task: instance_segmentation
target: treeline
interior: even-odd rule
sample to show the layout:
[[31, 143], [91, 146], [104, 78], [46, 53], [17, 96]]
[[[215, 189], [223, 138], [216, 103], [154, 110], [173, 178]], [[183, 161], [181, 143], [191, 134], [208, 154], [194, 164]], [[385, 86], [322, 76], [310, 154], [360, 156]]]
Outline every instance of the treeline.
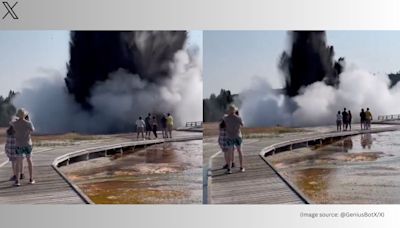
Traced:
[[225, 113], [227, 109], [229, 104], [234, 103], [238, 105], [239, 101], [238, 100], [238, 96], [237, 94], [233, 94], [228, 90], [221, 89], [219, 95], [212, 94], [211, 93], [210, 98], [203, 99], [203, 121], [206, 122], [213, 122], [218, 121], [222, 118]]
[[7, 97], [0, 96], [0, 127], [7, 127], [12, 118], [13, 114], [14, 116], [16, 112], [16, 109], [12, 103], [12, 99], [16, 96], [16, 93], [14, 91], [10, 91]]
[[388, 76], [390, 80], [390, 88], [391, 88], [397, 84], [400, 80], [400, 71], [396, 73], [392, 73], [388, 74]]

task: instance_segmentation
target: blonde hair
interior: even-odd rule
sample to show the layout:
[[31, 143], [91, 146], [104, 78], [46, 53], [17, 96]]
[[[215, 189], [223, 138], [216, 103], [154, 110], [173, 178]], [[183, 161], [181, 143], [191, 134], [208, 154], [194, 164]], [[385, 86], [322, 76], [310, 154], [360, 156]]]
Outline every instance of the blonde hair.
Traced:
[[234, 114], [236, 112], [237, 108], [234, 104], [232, 104], [228, 106], [228, 114]]
[[17, 110], [16, 116], [21, 119], [24, 119], [28, 114], [28, 112], [23, 108], [21, 108]]

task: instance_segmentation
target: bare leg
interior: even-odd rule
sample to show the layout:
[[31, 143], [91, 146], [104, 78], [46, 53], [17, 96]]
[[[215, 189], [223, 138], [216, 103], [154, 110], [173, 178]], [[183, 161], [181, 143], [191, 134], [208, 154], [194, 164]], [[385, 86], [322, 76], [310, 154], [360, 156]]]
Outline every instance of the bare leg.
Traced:
[[19, 186], [20, 182], [20, 176], [21, 172], [22, 162], [23, 157], [19, 156], [17, 157], [16, 170], [17, 170], [16, 177], [16, 184], [18, 184]]
[[21, 164], [19, 168], [20, 174], [20, 175], [23, 174], [24, 168], [23, 159], [25, 158], [21, 157]]
[[237, 149], [239, 156], [240, 168], [244, 168], [243, 163], [243, 155], [242, 151], [241, 146], [238, 146]]
[[13, 162], [12, 160], [12, 164], [13, 174], [15, 178], [17, 175], [18, 170], [17, 169], [17, 163], [16, 165], [17, 161], [18, 160], [14, 160]]
[[227, 160], [228, 167], [228, 171], [230, 171], [232, 167], [232, 160], [233, 156], [234, 148], [229, 148], [228, 151], [227, 153], [226, 151], [228, 159]]
[[230, 160], [229, 161], [229, 156], [227, 151], [223, 151], [224, 154], [224, 158], [225, 160], [227, 166], [228, 164]]
[[30, 180], [33, 180], [33, 166], [32, 162], [31, 157], [27, 157], [26, 159], [28, 164], [29, 173], [30, 177]]

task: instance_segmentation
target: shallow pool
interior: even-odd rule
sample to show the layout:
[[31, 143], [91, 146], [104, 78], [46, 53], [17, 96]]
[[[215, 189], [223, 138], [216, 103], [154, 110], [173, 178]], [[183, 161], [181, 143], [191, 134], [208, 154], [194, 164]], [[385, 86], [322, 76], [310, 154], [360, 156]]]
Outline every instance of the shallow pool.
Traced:
[[194, 141], [166, 143], [148, 147], [128, 154], [121, 157], [114, 157], [100, 158], [84, 162], [77, 163], [62, 168], [62, 171], [89, 196], [91, 200], [98, 204], [188, 204], [201, 203], [202, 197], [202, 140], [195, 140]]
[[312, 201], [316, 203], [337, 203], [396, 204], [400, 203], [400, 131], [372, 134], [364, 134], [350, 137], [332, 144], [323, 146], [316, 148], [304, 148], [278, 154], [267, 158], [278, 170], [282, 174], [287, 178]]

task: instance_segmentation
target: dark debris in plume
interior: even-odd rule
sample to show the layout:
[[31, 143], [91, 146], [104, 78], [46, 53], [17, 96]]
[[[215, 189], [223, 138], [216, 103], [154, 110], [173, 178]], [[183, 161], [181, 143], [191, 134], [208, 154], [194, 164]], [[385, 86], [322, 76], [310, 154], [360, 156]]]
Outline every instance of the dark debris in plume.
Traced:
[[341, 58], [337, 61], [334, 60], [334, 50], [333, 46], [328, 46], [326, 40], [326, 33], [323, 31], [293, 31], [289, 33], [291, 41], [290, 54], [288, 52], [284, 52], [281, 56], [279, 66], [285, 75], [286, 79], [286, 84], [285, 91], [288, 96], [292, 97], [298, 95], [302, 86], [307, 86], [318, 81], [323, 81], [328, 85], [335, 86], [339, 86], [339, 75], [343, 70], [344, 58]]
[[122, 68], [130, 73], [139, 75], [140, 78], [152, 83], [163, 83], [163, 78], [170, 77], [169, 65], [173, 58], [175, 53], [183, 47], [187, 38], [187, 33], [184, 31], [78, 31], [76, 32], [71, 32], [70, 49], [70, 59], [67, 65], [68, 72], [65, 80], [69, 93], [73, 94], [76, 101], [81, 104], [83, 108], [90, 110], [92, 106], [89, 101], [91, 94], [91, 90], [96, 83], [107, 80], [112, 72]]

